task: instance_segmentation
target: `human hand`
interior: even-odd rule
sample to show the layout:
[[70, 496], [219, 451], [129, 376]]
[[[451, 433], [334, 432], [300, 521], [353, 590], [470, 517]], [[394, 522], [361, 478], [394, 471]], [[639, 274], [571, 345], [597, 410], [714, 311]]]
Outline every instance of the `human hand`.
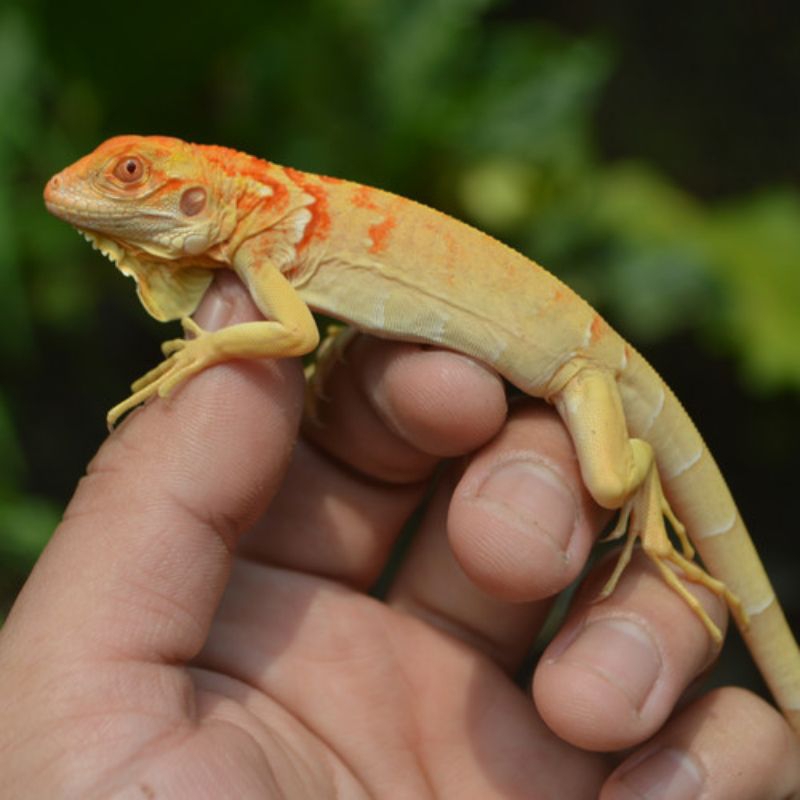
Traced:
[[[800, 792], [799, 745], [778, 713], [746, 691], [725, 688], [685, 704], [685, 692], [716, 655], [701, 622], [640, 558], [633, 561], [611, 599], [591, 603], [613, 563], [602, 563], [584, 582], [560, 631], [537, 664], [532, 698], [513, 683], [557, 593], [577, 577], [605, 517], [584, 492], [568, 437], [557, 418], [540, 403], [520, 402], [507, 420], [503, 387], [493, 374], [461, 356], [365, 339], [356, 341], [329, 381], [323, 428], [310, 428], [293, 449], [302, 400], [302, 378], [296, 362], [226, 364], [201, 374], [169, 398], [138, 411], [105, 442], [0, 634], [0, 798], [96, 799], [399, 798], [785, 798]], [[439, 475], [414, 538], [381, 602], [365, 594], [383, 570], [406, 519], [425, 497], [442, 456], [462, 456]], [[255, 313], [238, 287], [225, 280], [203, 307], [201, 323], [209, 329]], [[725, 610], [703, 589], [691, 587], [717, 623], [724, 626]]]

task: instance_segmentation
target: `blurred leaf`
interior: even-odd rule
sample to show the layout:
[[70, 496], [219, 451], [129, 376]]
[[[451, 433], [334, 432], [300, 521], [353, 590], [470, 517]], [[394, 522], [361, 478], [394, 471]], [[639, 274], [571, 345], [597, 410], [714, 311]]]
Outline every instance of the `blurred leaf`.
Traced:
[[29, 570], [59, 520], [59, 513], [52, 502], [30, 495], [19, 495], [21, 478], [26, 466], [22, 451], [14, 429], [14, 424], [5, 398], [0, 393], [0, 564], [4, 564], [7, 570], [14, 569], [21, 575]]
[[496, 158], [477, 163], [465, 169], [460, 178], [457, 198], [467, 214], [479, 226], [490, 230], [499, 231], [521, 226], [530, 218], [535, 190], [535, 172], [510, 159]]
[[597, 226], [615, 231], [625, 239], [645, 244], [672, 242], [678, 240], [691, 240], [697, 237], [699, 228], [704, 222], [705, 208], [688, 194], [672, 184], [652, 168], [640, 163], [623, 162], [610, 167], [598, 169], [591, 184], [592, 222]]
[[787, 384], [800, 389], [800, 258], [800, 194], [788, 191], [762, 194], [727, 205], [714, 215], [709, 240], [717, 273], [729, 291], [721, 316], [725, 325], [724, 336], [739, 352], [748, 375], [756, 386], [763, 390], [773, 390]]
[[453, 89], [452, 75], [462, 58], [474, 49], [474, 39], [481, 12], [493, 4], [493, 0], [389, 0], [379, 3], [350, 3], [345, 0], [343, 7], [358, 11], [361, 22], [366, 25], [370, 34], [368, 40], [372, 49], [371, 59], [375, 65], [374, 84], [376, 99], [383, 101], [391, 130], [398, 132], [416, 127], [424, 128], [441, 117], [442, 108], [447, 105], [447, 92]]
[[16, 169], [20, 155], [33, 132], [34, 115], [32, 98], [37, 56], [34, 41], [24, 17], [18, 9], [9, 6], [0, 8], [0, 113], [2, 117], [0, 127], [0, 316], [5, 330], [13, 331], [13, 336], [0, 336], [0, 358], [19, 358], [31, 351], [33, 325], [20, 271], [18, 239], [15, 210], [19, 201], [19, 177]]
[[0, 105], [5, 123], [0, 128], [0, 143], [6, 147], [0, 159], [7, 161], [10, 147], [23, 149], [27, 139], [32, 133], [32, 123], [34, 119], [35, 94], [31, 91], [37, 68], [36, 44], [26, 17], [20, 8], [10, 5], [0, 7]]
[[641, 343], [656, 341], [694, 327], [705, 317], [710, 303], [718, 300], [719, 288], [709, 276], [704, 262], [690, 244], [677, 241], [673, 244], [660, 246], [654, 242], [645, 246], [632, 243], [615, 251], [605, 274], [603, 289], [598, 293], [604, 306], [610, 309], [621, 328], [632, 338]]
[[448, 127], [448, 136], [453, 147], [471, 154], [512, 157], [541, 164], [545, 163], [559, 171], [572, 170], [587, 163], [591, 153], [589, 126], [595, 98], [608, 72], [610, 61], [608, 49], [595, 40], [568, 40], [541, 26], [529, 25], [522, 26], [502, 26], [485, 44], [460, 87], [463, 103], [453, 109], [453, 120]]
[[604, 242], [593, 300], [608, 310], [629, 337], [641, 342], [654, 341], [706, 322], [708, 306], [720, 291], [719, 281], [711, 274], [707, 256], [702, 244], [707, 226], [707, 209], [644, 164], [622, 163], [609, 168], [599, 169], [584, 198], [586, 205], [586, 219], [594, 237]]

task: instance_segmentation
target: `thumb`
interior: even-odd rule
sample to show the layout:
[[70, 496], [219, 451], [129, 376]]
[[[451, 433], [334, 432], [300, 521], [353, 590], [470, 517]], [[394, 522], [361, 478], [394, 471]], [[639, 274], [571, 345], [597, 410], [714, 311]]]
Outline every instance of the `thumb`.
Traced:
[[[78, 657], [90, 650], [93, 655], [172, 662], [188, 660], [201, 648], [228, 576], [233, 549], [238, 536], [263, 510], [278, 487], [290, 455], [302, 406], [302, 374], [297, 361], [228, 362], [203, 372], [177, 387], [167, 399], [156, 399], [131, 415], [103, 444], [76, 491], [63, 520], [32, 573], [6, 623], [4, 635], [20, 639], [21, 651], [43, 656], [42, 648], [55, 648], [60, 658], [68, 651]], [[211, 290], [198, 316], [216, 327], [259, 317], [240, 285], [224, 281]]]

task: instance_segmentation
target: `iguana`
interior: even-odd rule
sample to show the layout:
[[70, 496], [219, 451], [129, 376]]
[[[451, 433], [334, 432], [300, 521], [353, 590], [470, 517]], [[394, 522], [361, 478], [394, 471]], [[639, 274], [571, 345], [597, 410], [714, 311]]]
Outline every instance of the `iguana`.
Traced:
[[[668, 583], [698, 614], [716, 643], [722, 634], [673, 570], [724, 597], [774, 697], [796, 732], [800, 733], [800, 652], [720, 471], [687, 414], [654, 369], [580, 297], [536, 263], [468, 225], [408, 199], [349, 181], [299, 172], [224, 147], [195, 145], [170, 137], [119, 136], [109, 140], [50, 180], [44, 192], [47, 209], [73, 225], [124, 273], [134, 278], [144, 308], [159, 321], [180, 319], [187, 337], [163, 344], [164, 361], [132, 385], [133, 395], [109, 411], [108, 424], [153, 395], [167, 396], [183, 379], [227, 359], [298, 356], [311, 352], [320, 341], [311, 308], [379, 337], [436, 344], [478, 358], [526, 393], [554, 404], [572, 436], [585, 486], [600, 506], [620, 511], [613, 537], [627, 538], [603, 597], [612, 592], [637, 540]], [[207, 333], [190, 319], [218, 268], [235, 271], [266, 318]], [[692, 539], [709, 573], [693, 561]], [[665, 521], [671, 523], [681, 551], [670, 542]]]

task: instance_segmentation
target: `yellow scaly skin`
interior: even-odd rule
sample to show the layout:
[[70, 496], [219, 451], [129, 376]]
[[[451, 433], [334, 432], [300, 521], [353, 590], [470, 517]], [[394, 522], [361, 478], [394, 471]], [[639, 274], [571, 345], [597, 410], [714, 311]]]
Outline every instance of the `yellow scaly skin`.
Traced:
[[[717, 643], [722, 635], [669, 566], [724, 597], [772, 693], [795, 731], [800, 732], [800, 652], [726, 485], [694, 425], [658, 374], [582, 299], [538, 265], [481, 232], [413, 201], [354, 183], [299, 172], [220, 147], [192, 145], [170, 137], [115, 137], [50, 180], [44, 192], [48, 210], [74, 225], [136, 283], [142, 304], [158, 320], [180, 319], [190, 337], [164, 343], [165, 361], [131, 386], [134, 394], [109, 412], [108, 424], [156, 393], [162, 397], [191, 375], [225, 359], [298, 356], [314, 350], [320, 340], [310, 309], [317, 310], [377, 336], [442, 345], [484, 361], [525, 392], [553, 403], [571, 432], [587, 489], [601, 506], [622, 512], [614, 536], [627, 537], [618, 568], [603, 593], [611, 593], [637, 538], [670, 585], [691, 605]], [[234, 269], [267, 319], [206, 333], [189, 319], [210, 283], [214, 269]], [[682, 551], [676, 551], [666, 535], [665, 518], [677, 532]], [[710, 574], [693, 563], [692, 540]]]

